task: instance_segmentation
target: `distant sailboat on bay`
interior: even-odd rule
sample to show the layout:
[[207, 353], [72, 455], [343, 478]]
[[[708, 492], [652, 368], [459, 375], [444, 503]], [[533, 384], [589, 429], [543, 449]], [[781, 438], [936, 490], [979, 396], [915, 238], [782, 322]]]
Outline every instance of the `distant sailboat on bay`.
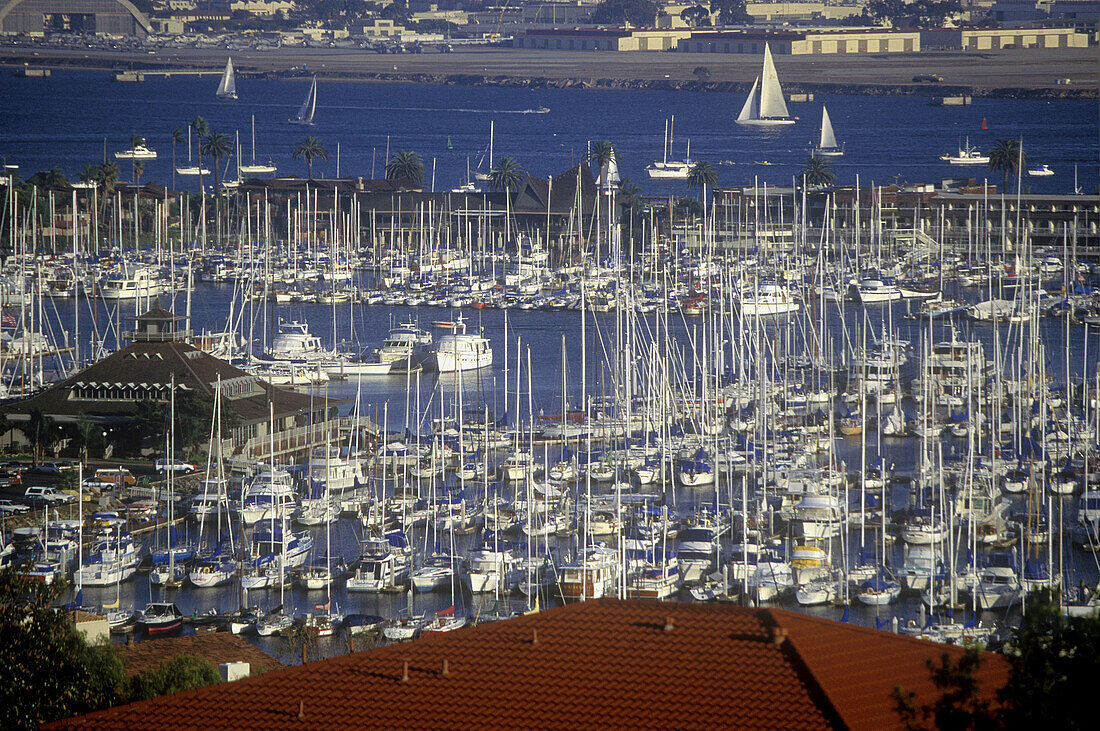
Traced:
[[755, 80], [748, 97], [736, 121], [739, 125], [774, 126], [794, 124], [796, 119], [789, 115], [772, 57], [769, 46], [766, 42], [762, 75]]
[[235, 86], [235, 76], [233, 64], [231, 57], [228, 60], [216, 93], [217, 98], [224, 100], [231, 100], [236, 101], [238, 97]]
[[822, 112], [822, 117], [819, 144], [813, 151], [813, 156], [842, 156], [844, 153], [843, 146], [838, 144], [827, 109], [823, 105]]
[[253, 114], [252, 119], [252, 132], [251, 145], [252, 151], [250, 164], [242, 165], [239, 166], [239, 171], [241, 175], [258, 175], [275, 173], [277, 169], [275, 165], [270, 161], [266, 164], [262, 163], [257, 163], [255, 157], [255, 117]]
[[308, 126], [314, 124], [313, 120], [316, 106], [317, 84], [317, 77], [314, 75], [309, 91], [298, 112], [296, 117], [287, 121], [293, 124], [304, 125]]

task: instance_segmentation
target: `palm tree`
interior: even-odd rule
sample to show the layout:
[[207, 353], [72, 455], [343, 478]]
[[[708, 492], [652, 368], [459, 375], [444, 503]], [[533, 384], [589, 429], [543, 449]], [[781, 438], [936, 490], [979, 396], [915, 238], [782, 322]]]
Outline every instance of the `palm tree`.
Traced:
[[173, 191], [175, 187], [174, 181], [176, 170], [176, 144], [186, 142], [186, 137], [180, 128], [176, 128], [172, 134], [172, 165], [171, 182]]
[[220, 133], [209, 133], [200, 146], [200, 152], [207, 155], [213, 159], [215, 163], [215, 195], [217, 195], [220, 185], [220, 179], [221, 171], [220, 160], [229, 158], [232, 154], [232, 145], [226, 136]]
[[118, 165], [113, 161], [107, 161], [97, 167], [96, 180], [103, 192], [100, 204], [101, 208], [100, 213], [100, 219], [101, 221], [111, 198], [114, 194], [116, 184], [119, 178], [120, 172]]
[[716, 170], [709, 162], [703, 161], [697, 161], [690, 168], [687, 180], [689, 189], [694, 189], [699, 188], [704, 190], [708, 187], [714, 187], [718, 181], [718, 176]]
[[135, 161], [133, 166], [134, 178], [134, 182], [135, 186], [140, 187], [140, 178], [144, 171], [145, 164], [141, 161]]
[[414, 151], [396, 151], [386, 165], [385, 174], [387, 180], [394, 180], [407, 179], [417, 186], [421, 186], [425, 173], [425, 167], [419, 155]]
[[202, 174], [202, 141], [210, 132], [210, 126], [202, 116], [196, 116], [189, 125], [198, 138], [199, 146], [197, 158], [199, 174], [198, 177], [199, 181], [200, 193], [203, 193]]
[[90, 164], [83, 167], [78, 174], [78, 180], [84, 183], [98, 182], [100, 175], [100, 167], [96, 165]]
[[827, 158], [811, 155], [798, 175], [805, 185], [813, 187], [825, 187], [832, 186], [835, 182], [836, 176], [832, 168], [831, 162]]
[[994, 171], [1000, 170], [1003, 174], [1003, 182], [1002, 191], [1008, 191], [1008, 178], [1010, 174], [1014, 175], [1024, 168], [1026, 157], [1020, 141], [1011, 139], [996, 140], [991, 149], [989, 157], [989, 170]]
[[25, 435], [31, 443], [33, 451], [32, 456], [34, 466], [37, 466], [41, 458], [42, 451], [52, 445], [55, 434], [53, 433], [54, 419], [46, 414], [41, 408], [34, 408], [29, 411], [27, 421], [24, 429]]
[[319, 139], [311, 136], [302, 140], [294, 149], [291, 156], [295, 159], [304, 158], [307, 164], [308, 174], [308, 179], [313, 180], [313, 164], [315, 159], [327, 161], [327, 151]]
[[145, 143], [145, 138], [139, 135], [133, 134], [130, 138], [130, 142], [131, 150]]
[[601, 140], [595, 142], [591, 145], [587, 155], [587, 161], [596, 163], [600, 169], [599, 176], [600, 184], [601, 188], [606, 186], [606, 182], [605, 178], [607, 174], [609, 164], [611, 160], [616, 158], [616, 152], [611, 142], [606, 140]]
[[524, 173], [516, 160], [511, 157], [502, 157], [497, 164], [489, 173], [489, 187], [496, 191], [507, 191], [518, 188], [524, 179]]

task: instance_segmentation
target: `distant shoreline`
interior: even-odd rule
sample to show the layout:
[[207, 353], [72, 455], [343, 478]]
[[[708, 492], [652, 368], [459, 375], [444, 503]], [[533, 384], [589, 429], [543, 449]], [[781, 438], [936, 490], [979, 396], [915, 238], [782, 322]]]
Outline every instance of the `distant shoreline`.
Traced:
[[[153, 54], [131, 51], [0, 46], [0, 65], [13, 70], [22, 66], [110, 72], [130, 71], [151, 73], [168, 69], [214, 71], [232, 54], [240, 77], [299, 78], [315, 73], [324, 79], [356, 82], [429, 84], [455, 86], [494, 86], [539, 89], [610, 89], [746, 93], [758, 71], [759, 59], [749, 55], [639, 52], [635, 53], [544, 51], [513, 49], [465, 49], [447, 54], [378, 54], [359, 50], [288, 48], [266, 51], [229, 51], [218, 49], [162, 49]], [[1089, 49], [1011, 50], [979, 53], [959, 52], [833, 56], [780, 56], [775, 60], [786, 92], [854, 95], [1042, 99], [1097, 99], [1098, 49]], [[934, 73], [945, 77], [944, 84], [913, 83], [913, 76]], [[710, 75], [703, 81], [695, 71], [704, 66]]]

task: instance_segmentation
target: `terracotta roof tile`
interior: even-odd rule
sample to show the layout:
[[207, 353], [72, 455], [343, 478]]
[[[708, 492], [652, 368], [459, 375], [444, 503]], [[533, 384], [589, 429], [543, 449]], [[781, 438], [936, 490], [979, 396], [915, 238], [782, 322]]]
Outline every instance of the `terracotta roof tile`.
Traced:
[[[610, 727], [704, 729], [719, 727], [815, 729], [874, 723], [893, 726], [897, 719], [881, 716], [889, 699], [880, 692], [893, 676], [908, 680], [924, 674], [923, 658], [938, 656], [941, 646], [785, 612], [734, 607], [603, 600], [563, 607], [506, 621], [375, 649], [63, 721], [54, 728], [335, 728], [580, 728], [601, 725]], [[856, 673], [861, 664], [879, 664], [874, 683]], [[777, 624], [788, 629], [788, 642], [775, 643], [771, 627]], [[873, 708], [863, 712], [840, 705], [866, 702]], [[819, 678], [819, 672], [835, 672], [835, 678]], [[407, 660], [408, 682], [400, 680]], [[907, 648], [900, 661], [896, 648]]]
[[181, 655], [191, 655], [207, 659], [216, 667], [222, 663], [235, 662], [249, 662], [253, 672], [258, 670], [265, 672], [282, 668], [282, 663], [241, 638], [226, 632], [217, 632], [173, 637], [157, 638], [130, 645], [121, 645], [117, 648], [129, 675], [155, 669], [168, 660]]

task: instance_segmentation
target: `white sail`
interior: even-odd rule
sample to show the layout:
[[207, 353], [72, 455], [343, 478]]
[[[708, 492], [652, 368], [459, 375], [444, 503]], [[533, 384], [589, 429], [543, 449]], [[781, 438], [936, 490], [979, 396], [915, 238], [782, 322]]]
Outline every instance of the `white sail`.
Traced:
[[759, 115], [763, 119], [774, 118], [787, 118], [789, 115], [773, 61], [769, 46], [766, 42], [765, 46], [764, 65], [760, 92]]
[[237, 94], [235, 84], [235, 76], [233, 64], [231, 58], [229, 58], [219, 84], [216, 96], [222, 99], [237, 99]]
[[606, 165], [606, 173], [604, 181], [606, 189], [613, 189], [617, 187], [620, 181], [620, 175], [615, 151], [612, 148], [609, 160]]
[[314, 76], [308, 93], [300, 108], [296, 117], [290, 121], [293, 123], [305, 125], [312, 125], [316, 104], [316, 100], [317, 78]]
[[746, 122], [759, 119], [759, 105], [758, 86], [760, 80], [758, 76], [755, 80], [748, 97], [736, 121], [739, 122]]
[[838, 145], [827, 109], [823, 105], [819, 147], [822, 149], [830, 149], [838, 147]]

